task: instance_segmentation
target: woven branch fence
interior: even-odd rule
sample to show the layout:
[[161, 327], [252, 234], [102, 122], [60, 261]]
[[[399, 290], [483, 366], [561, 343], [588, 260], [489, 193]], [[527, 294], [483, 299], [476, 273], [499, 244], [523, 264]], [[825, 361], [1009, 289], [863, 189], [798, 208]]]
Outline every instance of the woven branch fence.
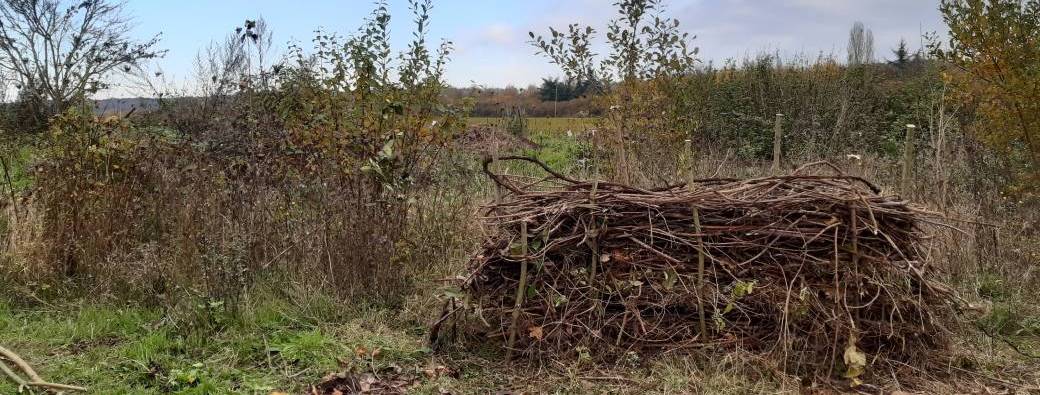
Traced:
[[947, 346], [948, 332], [942, 327], [949, 290], [934, 280], [933, 268], [921, 260], [922, 225], [936, 217], [893, 196], [882, 196], [879, 189], [866, 180], [853, 176], [804, 174], [827, 163], [807, 165], [790, 175], [751, 179], [709, 179], [653, 190], [607, 182], [573, 180], [530, 158], [508, 156], [498, 160], [527, 161], [543, 168], [549, 176], [536, 180], [508, 177], [486, 171], [508, 194], [485, 208], [486, 225], [492, 234], [473, 261], [463, 287], [467, 302], [446, 310], [445, 317], [480, 322], [486, 336], [500, 340], [510, 353], [532, 358], [556, 357], [587, 349], [600, 356], [614, 357], [632, 352], [660, 352], [707, 347], [740, 349], [768, 353], [787, 371], [803, 374], [859, 376], [873, 364], [890, 360], [915, 365]]

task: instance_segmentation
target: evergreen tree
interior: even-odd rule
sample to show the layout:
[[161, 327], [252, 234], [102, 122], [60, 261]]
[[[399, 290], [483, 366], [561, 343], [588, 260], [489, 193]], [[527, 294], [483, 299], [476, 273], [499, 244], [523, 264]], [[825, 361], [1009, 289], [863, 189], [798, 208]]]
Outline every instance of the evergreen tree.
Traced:
[[901, 68], [909, 64], [911, 60], [911, 56], [907, 47], [905, 39], [901, 39], [897, 48], [892, 51], [895, 57], [895, 60], [888, 62], [893, 65]]

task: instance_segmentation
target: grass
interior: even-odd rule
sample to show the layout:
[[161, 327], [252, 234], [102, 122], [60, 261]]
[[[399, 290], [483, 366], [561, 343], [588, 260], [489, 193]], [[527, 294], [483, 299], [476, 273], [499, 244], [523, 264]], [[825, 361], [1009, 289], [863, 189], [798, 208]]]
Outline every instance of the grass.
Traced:
[[[28, 172], [28, 168], [34, 154], [35, 154], [36, 148], [28, 144], [11, 144], [0, 148], [5, 151], [0, 152], [6, 162], [8, 174], [0, 174], [0, 183], [4, 184], [4, 190], [9, 190], [7, 183], [10, 181], [10, 185], [16, 193], [30, 189], [32, 185], [32, 180]], [[5, 171], [1, 167], [0, 172]]]
[[[218, 302], [198, 301], [163, 309], [81, 300], [64, 301], [59, 304], [26, 308], [0, 300], [0, 343], [24, 356], [48, 380], [89, 387], [93, 394], [270, 394], [275, 392], [300, 393], [329, 373], [345, 371], [368, 372], [403, 371], [419, 378], [411, 394], [512, 392], [519, 393], [710, 393], [714, 394], [797, 393], [801, 388], [758, 357], [742, 353], [674, 355], [619, 360], [611, 364], [595, 364], [581, 359], [508, 364], [496, 344], [476, 338], [435, 353], [426, 346], [427, 323], [433, 312], [427, 307], [394, 310], [365, 306], [350, 306], [303, 288], [279, 290], [253, 290], [233, 309]], [[1012, 286], [1007, 275], [979, 275], [974, 292], [991, 307], [970, 324], [1007, 336], [1026, 352], [1035, 353], [1040, 349], [1040, 315], [1023, 301], [1028, 290]], [[527, 137], [538, 145], [520, 154], [535, 156], [557, 169], [581, 176], [579, 163], [586, 151], [584, 139], [566, 134], [592, 125], [593, 120], [576, 118], [530, 118]], [[964, 335], [962, 341], [972, 343], [972, 353], [989, 348], [978, 364], [992, 367], [985, 373], [1002, 378], [1001, 368], [1023, 363], [998, 342]], [[0, 395], [18, 392], [12, 383], [0, 378]], [[499, 122], [497, 118], [472, 118], [474, 124]], [[508, 169], [514, 174], [536, 170], [528, 168]]]
[[[580, 136], [581, 133], [595, 126], [595, 118], [539, 117], [528, 118], [528, 127], [524, 137], [535, 143], [536, 147], [522, 150], [516, 154], [537, 158], [554, 169], [567, 173], [586, 175], [582, 171], [587, 171], [586, 162], [579, 161], [589, 155], [588, 140]], [[469, 118], [470, 125], [490, 125], [502, 127], [505, 121], [500, 117]], [[510, 170], [511, 174], [541, 174], [540, 171], [526, 164], [510, 163], [510, 166], [520, 166]]]
[[[361, 362], [355, 350], [380, 350], [384, 358], [399, 363], [413, 363], [428, 356], [415, 327], [387, 325], [378, 312], [355, 312], [352, 317], [328, 323], [308, 314], [307, 310], [284, 300], [268, 297], [242, 309], [238, 314], [197, 307], [176, 318], [157, 309], [86, 303], [74, 303], [42, 309], [23, 310], [0, 305], [0, 343], [19, 353], [48, 380], [85, 385], [96, 394], [160, 394], [270, 393], [277, 390], [295, 391], [318, 381], [324, 375]], [[0, 394], [17, 393], [13, 383], [0, 379]], [[307, 303], [328, 303], [320, 300]]]
[[[618, 393], [643, 394], [708, 393], [712, 394], [797, 393], [802, 389], [794, 378], [781, 375], [762, 358], [743, 352], [675, 354], [652, 357], [624, 358], [613, 363], [597, 364], [583, 358], [511, 364], [502, 361], [501, 351], [492, 344], [475, 339], [435, 352], [425, 346], [425, 321], [398, 310], [342, 306], [321, 295], [288, 300], [271, 293], [253, 293], [235, 314], [204, 303], [173, 311], [74, 300], [62, 305], [21, 309], [0, 302], [0, 343], [21, 354], [48, 380], [86, 386], [92, 394], [246, 394], [301, 393], [332, 372], [375, 372], [383, 378], [401, 372], [417, 378], [409, 393], [417, 394], [510, 392], [517, 393]], [[0, 379], [0, 395], [18, 392], [12, 383]], [[995, 372], [1007, 363], [992, 365]]]
[[[716, 363], [697, 357], [671, 357], [656, 361], [622, 361], [616, 366], [595, 366], [584, 360], [554, 362], [542, 367], [504, 364], [498, 348], [456, 344], [444, 352], [434, 353], [424, 345], [425, 324], [394, 311], [337, 306], [322, 297], [296, 302], [260, 293], [236, 314], [201, 305], [180, 312], [79, 301], [45, 308], [19, 309], [0, 303], [0, 343], [24, 356], [46, 380], [87, 386], [92, 394], [243, 394], [300, 393], [330, 372], [412, 372], [418, 380], [409, 392], [422, 394], [459, 393], [481, 393], [496, 389], [533, 393], [670, 393], [684, 392], [739, 393], [776, 391], [780, 383], [776, 378], [752, 372], [747, 362], [732, 356]], [[0, 379], [0, 395], [18, 392], [13, 383]]]

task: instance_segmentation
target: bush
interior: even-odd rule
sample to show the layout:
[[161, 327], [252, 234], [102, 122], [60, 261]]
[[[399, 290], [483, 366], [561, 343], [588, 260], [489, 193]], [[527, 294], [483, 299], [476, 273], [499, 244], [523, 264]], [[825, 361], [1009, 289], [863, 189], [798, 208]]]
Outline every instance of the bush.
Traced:
[[191, 130], [171, 130], [163, 111], [183, 111], [179, 106], [165, 107], [149, 119], [163, 121], [158, 127], [135, 126], [123, 119], [99, 120], [78, 108], [53, 120], [47, 146], [36, 173], [36, 201], [43, 213], [41, 253], [29, 275], [40, 280], [71, 280], [89, 290], [106, 291], [128, 298], [174, 305], [178, 299], [218, 301], [233, 309], [242, 292], [259, 280], [307, 284], [345, 298], [398, 305], [413, 288], [412, 274], [427, 270], [430, 263], [456, 256], [468, 237], [450, 232], [468, 221], [471, 190], [439, 172], [454, 170], [444, 148], [463, 121], [462, 110], [441, 104], [442, 74], [450, 43], [432, 52], [424, 46], [430, 2], [412, 2], [417, 18], [417, 37], [397, 63], [388, 46], [388, 11], [379, 6], [360, 33], [343, 42], [331, 35], [319, 34], [313, 55], [294, 47], [291, 64], [283, 65], [271, 84], [246, 84], [220, 100], [228, 102], [213, 108], [234, 121], [201, 125]]

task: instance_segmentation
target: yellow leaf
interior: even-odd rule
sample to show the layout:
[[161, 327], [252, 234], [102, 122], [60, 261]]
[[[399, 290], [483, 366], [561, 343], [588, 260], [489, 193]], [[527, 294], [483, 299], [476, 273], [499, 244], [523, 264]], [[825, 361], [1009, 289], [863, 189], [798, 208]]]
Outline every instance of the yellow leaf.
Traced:
[[856, 347], [856, 342], [857, 338], [854, 334], [850, 336], [849, 343], [844, 352], [844, 361], [847, 369], [844, 375], [845, 378], [854, 379], [853, 384], [857, 384], [856, 378], [865, 372], [867, 362], [865, 353], [864, 353]]

